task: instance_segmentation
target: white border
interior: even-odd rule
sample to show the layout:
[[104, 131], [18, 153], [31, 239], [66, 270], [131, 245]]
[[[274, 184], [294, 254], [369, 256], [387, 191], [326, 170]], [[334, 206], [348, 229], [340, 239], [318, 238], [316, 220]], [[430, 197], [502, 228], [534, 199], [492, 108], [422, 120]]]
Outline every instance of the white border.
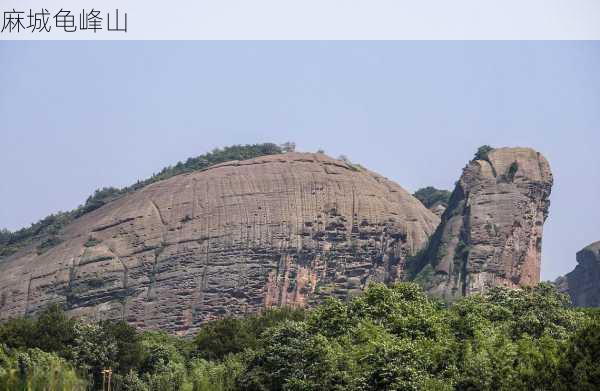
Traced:
[[168, 1], [116, 0], [3, 0], [0, 5], [0, 12], [13, 9], [24, 10], [45, 8], [54, 13], [61, 8], [79, 12], [83, 9], [95, 8], [105, 12], [116, 8], [128, 13], [128, 30], [127, 34], [104, 31], [96, 34], [86, 31], [66, 33], [55, 30], [49, 33], [0, 33], [0, 40], [27, 39], [124, 40], [596, 40], [600, 39], [600, 0], [355, 0], [174, 0]]

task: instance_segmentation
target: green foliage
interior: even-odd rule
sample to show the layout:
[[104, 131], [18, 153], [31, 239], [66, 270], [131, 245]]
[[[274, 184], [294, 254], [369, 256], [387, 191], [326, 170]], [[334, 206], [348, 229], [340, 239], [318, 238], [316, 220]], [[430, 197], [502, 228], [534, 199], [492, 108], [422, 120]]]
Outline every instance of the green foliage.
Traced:
[[437, 189], [435, 187], [427, 186], [429, 187], [422, 188], [416, 191], [413, 196], [421, 201], [425, 207], [429, 208], [433, 206], [437, 203], [440, 203], [444, 205], [448, 205], [450, 199], [451, 193], [450, 191]]
[[506, 174], [507, 179], [511, 182], [513, 181], [517, 171], [518, 171], [519, 167], [518, 163], [515, 160], [510, 166]]
[[18, 351], [25, 351], [36, 349], [57, 355], [63, 359], [69, 360], [82, 373], [86, 374], [90, 384], [98, 384], [101, 379], [100, 370], [111, 367], [116, 373], [126, 375], [129, 370], [136, 370], [140, 367], [143, 356], [140, 334], [131, 326], [123, 322], [104, 321], [99, 323], [84, 323], [68, 318], [59, 305], [54, 305], [45, 309], [35, 318], [16, 318], [0, 324], [0, 343], [4, 343], [6, 347]]
[[5, 323], [0, 323], [0, 343], [10, 348], [18, 348], [35, 347], [37, 342], [36, 335], [36, 323], [30, 318], [15, 318], [4, 322]]
[[[219, 391], [234, 390], [562, 390], [596, 390], [600, 384], [600, 320], [599, 311], [571, 309], [567, 298], [547, 283], [521, 289], [493, 288], [484, 294], [468, 296], [447, 306], [427, 296], [416, 283], [403, 283], [390, 286], [371, 284], [364, 293], [345, 302], [332, 298], [311, 310], [278, 309], [242, 318], [228, 318], [204, 324], [193, 341], [159, 332], [139, 332], [123, 322], [84, 323], [67, 319], [58, 307], [50, 308], [36, 318], [15, 319], [0, 325], [0, 390], [34, 390], [85, 389], [99, 389], [101, 383], [100, 370], [109, 366], [114, 370], [113, 389], [142, 391], [159, 390]], [[53, 341], [43, 338], [41, 332], [52, 336]]]
[[115, 374], [114, 377], [115, 380], [113, 385], [115, 390], [124, 391], [149, 391], [148, 385], [140, 378], [137, 372], [132, 370], [124, 375]]
[[[347, 304], [331, 298], [312, 311], [304, 322], [287, 322], [267, 331], [244, 371], [239, 377], [238, 386], [242, 389], [312, 389], [379, 390], [383, 389], [406, 390], [475, 390], [570, 389], [567, 380], [559, 376], [566, 344], [585, 318], [582, 313], [569, 308], [564, 297], [547, 284], [519, 290], [496, 288], [484, 295], [476, 295], [460, 300], [448, 308], [429, 298], [414, 284], [401, 284], [391, 287], [376, 284]], [[588, 331], [588, 355], [592, 364], [595, 352], [600, 350], [591, 342], [596, 336]], [[577, 379], [595, 379], [594, 369], [585, 365]], [[580, 363], [586, 359], [575, 356], [571, 362]], [[595, 384], [593, 380], [582, 380], [579, 384]], [[582, 352], [580, 347], [571, 350]]]
[[290, 390], [346, 390], [349, 380], [342, 360], [344, 353], [339, 345], [320, 334], [311, 332], [307, 324], [303, 322], [286, 321], [266, 331], [261, 341], [261, 346], [255, 353], [247, 368], [240, 376], [241, 389]]
[[126, 189], [120, 189], [113, 187], [103, 187], [103, 188], [95, 190], [93, 194], [86, 199], [86, 202], [75, 211], [74, 216], [75, 218], [99, 208], [109, 202], [113, 200], [118, 198], [126, 192]]
[[[130, 190], [134, 190], [155, 182], [183, 173], [205, 169], [213, 165], [230, 161], [239, 160], [245, 160], [267, 155], [279, 154], [284, 152], [283, 148], [273, 143], [262, 143], [264, 144], [240, 145], [235, 145], [226, 147], [221, 149], [217, 148], [210, 152], [194, 158], [190, 158], [183, 162], [178, 162], [175, 166], [171, 166], [164, 168], [158, 174], [154, 174], [151, 178], [141, 181], [125, 189]], [[294, 143], [289, 142], [283, 145], [287, 148], [291, 147]]]
[[455, 330], [465, 336], [472, 336], [477, 327], [488, 326], [493, 324], [504, 329], [509, 337], [515, 340], [525, 335], [537, 338], [547, 335], [559, 339], [564, 339], [575, 330], [578, 325], [584, 318], [581, 313], [570, 309], [570, 302], [567, 296], [560, 293], [549, 283], [542, 283], [537, 286], [514, 290], [497, 287], [493, 288], [483, 295], [475, 295], [467, 297], [457, 302], [451, 309]]
[[59, 231], [72, 219], [68, 212], [59, 212], [48, 216], [27, 228], [23, 228], [14, 232], [4, 229], [0, 231], [0, 259], [16, 252], [21, 248], [27, 246], [35, 241], [39, 241], [38, 251], [43, 252], [54, 245], [60, 243]]
[[236, 389], [236, 382], [244, 367], [244, 358], [238, 355], [228, 355], [221, 361], [207, 361], [203, 359], [194, 359], [189, 366], [189, 378], [193, 391], [224, 391]]
[[49, 352], [57, 353], [62, 356], [66, 355], [68, 346], [71, 344], [74, 338], [74, 322], [66, 317], [60, 306], [56, 305], [52, 305], [41, 312], [35, 319], [29, 318], [22, 318], [12, 319], [4, 323], [0, 324], [0, 343], [5, 343], [8, 347], [20, 349], [27, 348], [37, 348]]
[[187, 382], [186, 365], [186, 358], [189, 352], [186, 342], [180, 339], [162, 332], [144, 332], [141, 341], [144, 352], [144, 356], [140, 368], [141, 379], [147, 384], [150, 390], [171, 390], [176, 391], [182, 389]]
[[100, 323], [101, 330], [108, 340], [115, 344], [116, 348], [116, 353], [114, 357], [114, 364], [112, 368], [123, 374], [127, 374], [132, 370], [138, 369], [141, 365], [144, 358], [144, 351], [142, 343], [142, 337], [135, 328], [123, 321], [104, 321]]
[[260, 334], [265, 330], [285, 320], [302, 320], [304, 317], [304, 311], [300, 309], [284, 308], [278, 309], [269, 309], [259, 315], [255, 315], [244, 318], [226, 318], [211, 322], [202, 327], [196, 336], [193, 343], [193, 355], [199, 357], [210, 360], [221, 359], [229, 354], [242, 352], [246, 349], [253, 349], [257, 347]]
[[[444, 344], [451, 336], [444, 321], [438, 304], [427, 297], [416, 284], [399, 284], [389, 288], [381, 284], [374, 284], [362, 295], [358, 296], [348, 303], [330, 299], [310, 313], [305, 321], [297, 322], [288, 321], [266, 331], [252, 359], [239, 378], [240, 389], [291, 390], [364, 390], [397, 389], [413, 390], [426, 389], [444, 389], [447, 370]], [[439, 374], [438, 380], [432, 373]]]
[[581, 313], [585, 315], [591, 319], [595, 319], [600, 320], [600, 307], [580, 307], [575, 309], [576, 311]]
[[66, 355], [66, 347], [72, 343], [75, 337], [74, 320], [67, 317], [60, 305], [52, 305], [40, 313], [35, 321], [35, 332], [34, 336], [35, 340], [33, 346], [48, 352], [55, 352], [61, 355]]
[[74, 391], [87, 389], [87, 384], [66, 361], [55, 354], [42, 351], [38, 349], [30, 349], [23, 351], [18, 351], [9, 349], [0, 345], [0, 389], [5, 390], [55, 391], [70, 390]]
[[598, 390], [600, 387], [600, 367], [598, 364], [600, 361], [600, 321], [597, 317], [585, 321], [577, 331], [570, 338], [567, 345], [566, 351], [560, 363], [560, 371], [565, 383], [569, 385], [570, 389], [583, 390]]
[[495, 149], [488, 145], [484, 145], [479, 147], [476, 153], [475, 152], [474, 160], [484, 160], [489, 161], [489, 157], [488, 156], [489, 152], [493, 151]]
[[48, 236], [36, 247], [38, 255], [42, 254], [50, 248], [54, 247], [62, 242], [62, 240], [59, 236], [52, 234]]
[[109, 336], [107, 332], [98, 324], [76, 323], [74, 329], [75, 339], [69, 350], [69, 356], [74, 364], [92, 377], [94, 384], [99, 384], [102, 378], [100, 372], [105, 368], [112, 368], [116, 367], [116, 362], [117, 348], [115, 340]]

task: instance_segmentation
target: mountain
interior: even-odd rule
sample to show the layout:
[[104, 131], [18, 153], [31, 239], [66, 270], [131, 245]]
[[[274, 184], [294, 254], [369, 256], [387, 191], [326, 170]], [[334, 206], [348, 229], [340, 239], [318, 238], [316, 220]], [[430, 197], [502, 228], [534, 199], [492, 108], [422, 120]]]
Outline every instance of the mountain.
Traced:
[[574, 270], [569, 273], [565, 276], [558, 278], [555, 282], [559, 289], [570, 296], [573, 304], [578, 307], [600, 307], [600, 240], [585, 247], [576, 254], [577, 265]]
[[553, 179], [548, 162], [540, 153], [528, 148], [493, 148], [485, 146], [480, 148], [474, 159], [468, 163], [454, 189], [447, 208], [442, 215], [441, 222], [425, 250], [411, 262], [409, 275], [427, 288], [431, 293], [449, 299], [484, 291], [493, 286], [517, 287], [538, 284], [540, 276], [541, 248], [543, 225], [548, 215], [549, 200]]
[[225, 316], [258, 312], [272, 306], [304, 306], [328, 296], [350, 298], [372, 281], [392, 282], [404, 279], [407, 260], [421, 249], [439, 224], [439, 218], [397, 184], [364, 168], [320, 154], [290, 152], [240, 161], [234, 160], [193, 171], [185, 172], [123, 192], [106, 203], [69, 219], [50, 241], [34, 237], [0, 262], [0, 319], [33, 313], [53, 302], [62, 304], [70, 314], [87, 319], [123, 319], [142, 329], [163, 329], [172, 333], [190, 334], [204, 321]]

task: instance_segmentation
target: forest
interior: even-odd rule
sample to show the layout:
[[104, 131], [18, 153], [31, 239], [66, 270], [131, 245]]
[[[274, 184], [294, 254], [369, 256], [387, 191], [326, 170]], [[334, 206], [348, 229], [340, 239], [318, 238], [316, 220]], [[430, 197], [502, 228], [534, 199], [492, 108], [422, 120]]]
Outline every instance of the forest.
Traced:
[[547, 283], [515, 290], [496, 287], [483, 294], [476, 294], [448, 303], [428, 297], [416, 283], [400, 283], [389, 287], [382, 284], [371, 284], [363, 293], [345, 301], [331, 298], [311, 309], [284, 308], [266, 310], [262, 313], [241, 318], [225, 318], [204, 324], [194, 336], [178, 337], [155, 331], [140, 331], [122, 321], [85, 322], [68, 317], [59, 305], [50, 306], [36, 316], [12, 319], [0, 325], [0, 390], [101, 390], [108, 380], [102, 371], [112, 369], [111, 390], [474, 390], [597, 390], [600, 386], [600, 314], [597, 309], [572, 309], [569, 299]]

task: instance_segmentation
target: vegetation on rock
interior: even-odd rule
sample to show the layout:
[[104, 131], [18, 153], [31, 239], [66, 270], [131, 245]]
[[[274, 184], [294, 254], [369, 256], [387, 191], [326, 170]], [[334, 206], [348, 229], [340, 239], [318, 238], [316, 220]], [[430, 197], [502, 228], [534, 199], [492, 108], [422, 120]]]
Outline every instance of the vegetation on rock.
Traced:
[[[89, 324], [67, 319], [56, 306], [49, 308], [37, 318], [14, 319], [0, 325], [0, 386], [4, 389], [99, 389], [101, 385], [100, 369], [109, 367], [114, 369], [113, 390], [526, 390], [593, 390], [600, 384], [600, 372], [597, 366], [600, 349], [600, 318], [597, 311], [583, 311], [570, 308], [566, 297], [547, 284], [515, 290], [494, 288], [482, 295], [476, 294], [459, 300], [449, 306], [429, 297], [414, 283], [403, 283], [389, 287], [374, 283], [362, 294], [345, 303], [333, 298], [311, 310], [276, 309], [244, 318], [227, 318], [206, 324], [192, 341], [158, 332], [138, 332], [123, 322], [104, 322]], [[40, 338], [43, 332], [53, 338]]]
[[100, 207], [126, 194], [158, 181], [166, 179], [187, 172], [205, 169], [213, 165], [234, 160], [244, 160], [262, 156], [282, 153], [288, 151], [294, 151], [295, 143], [288, 142], [281, 146], [271, 143], [267, 143], [247, 145], [234, 145], [220, 149], [218, 148], [210, 152], [164, 168], [158, 173], [146, 179], [124, 188], [106, 187], [96, 190], [92, 195], [88, 197], [85, 203], [72, 211], [59, 212], [46, 217], [28, 227], [12, 232], [6, 229], [0, 229], [0, 258], [13, 254], [22, 248], [34, 242], [40, 242], [36, 250], [41, 253], [61, 242], [60, 232], [63, 227], [75, 219]]
[[422, 188], [416, 191], [413, 196], [423, 203], [424, 207], [430, 208], [436, 204], [440, 203], [447, 206], [451, 196], [451, 192], [447, 190], [441, 190], [431, 186], [427, 186], [429, 187]]
[[488, 145], [484, 145], [479, 147], [474, 156], [474, 160], [483, 160], [487, 161], [489, 160], [488, 153], [494, 150], [494, 148]]

